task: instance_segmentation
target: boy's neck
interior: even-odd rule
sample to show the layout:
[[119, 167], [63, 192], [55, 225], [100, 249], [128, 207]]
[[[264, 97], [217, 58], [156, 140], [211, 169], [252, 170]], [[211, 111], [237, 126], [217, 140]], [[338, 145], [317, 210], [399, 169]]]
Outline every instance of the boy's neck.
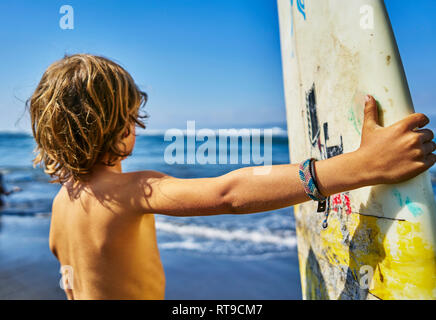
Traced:
[[104, 164], [96, 164], [93, 170], [95, 172], [101, 172], [101, 173], [105, 172], [122, 173], [122, 170], [121, 161], [117, 161], [113, 166], [109, 166]]

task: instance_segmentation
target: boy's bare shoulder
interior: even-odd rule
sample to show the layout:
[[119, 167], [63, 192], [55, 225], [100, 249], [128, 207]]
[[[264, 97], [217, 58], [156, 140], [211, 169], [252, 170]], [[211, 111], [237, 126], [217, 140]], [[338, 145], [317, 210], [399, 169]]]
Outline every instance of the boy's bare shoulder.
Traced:
[[145, 190], [152, 188], [156, 185], [162, 181], [172, 178], [172, 177], [168, 175], [161, 172], [150, 170], [143, 171], [139, 171], [119, 174], [121, 175], [113, 178], [118, 180], [119, 185], [126, 192], [130, 195], [134, 194], [138, 192], [142, 193]]
[[160, 190], [156, 186], [162, 181], [173, 177], [157, 171], [150, 170], [124, 173], [111, 173], [99, 176], [90, 180], [86, 184], [74, 186], [65, 183], [60, 189], [53, 201], [52, 208], [52, 212], [54, 216], [73, 210], [87, 211], [91, 209], [95, 211], [98, 207], [101, 211], [106, 209], [110, 211], [116, 210], [118, 212], [124, 211], [132, 213], [153, 213], [146, 210], [148, 206], [144, 206], [144, 202], [151, 201]]
[[65, 200], [67, 193], [66, 187], [61, 185], [60, 189], [59, 190], [53, 199], [52, 204], [52, 214], [53, 214], [61, 210], [62, 206], [63, 206], [67, 205]]
[[171, 178], [170, 176], [164, 173], [158, 171], [150, 170], [146, 170], [142, 171], [139, 171], [127, 173], [122, 174], [132, 179], [141, 180], [148, 181], [146, 182], [152, 183], [161, 179]]
[[147, 210], [143, 211], [149, 206], [144, 206], [144, 202], [153, 201], [152, 199], [159, 193], [159, 189], [157, 186], [159, 183], [172, 177], [164, 173], [152, 170], [143, 170], [145, 171], [140, 171], [124, 173], [112, 173], [93, 181], [89, 187], [90, 193], [93, 197], [100, 201], [107, 201], [107, 199], [112, 199], [113, 204], [123, 210], [128, 210], [132, 212], [143, 213], [152, 213]]

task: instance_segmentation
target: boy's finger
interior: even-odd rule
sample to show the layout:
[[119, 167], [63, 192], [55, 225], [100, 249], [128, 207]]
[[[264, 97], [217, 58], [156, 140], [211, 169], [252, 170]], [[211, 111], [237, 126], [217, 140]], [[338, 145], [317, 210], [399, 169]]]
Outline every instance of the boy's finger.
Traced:
[[365, 99], [364, 120], [364, 124], [365, 126], [369, 125], [373, 126], [378, 124], [379, 123], [377, 103], [373, 97], [369, 95], [367, 95]]
[[425, 164], [427, 168], [431, 168], [436, 162], [436, 155], [432, 153], [428, 154], [425, 160]]
[[423, 149], [425, 155], [433, 153], [436, 149], [436, 143], [432, 141], [428, 142], [427, 142], [422, 145], [422, 149]]
[[413, 130], [417, 128], [421, 128], [427, 125], [430, 121], [428, 117], [421, 113], [415, 113], [408, 116], [404, 119], [402, 121], [404, 124], [407, 130]]
[[432, 130], [428, 129], [418, 129], [420, 130], [415, 130], [416, 133], [419, 134], [421, 141], [421, 142], [426, 143], [424, 142], [432, 141], [434, 138], [434, 134]]

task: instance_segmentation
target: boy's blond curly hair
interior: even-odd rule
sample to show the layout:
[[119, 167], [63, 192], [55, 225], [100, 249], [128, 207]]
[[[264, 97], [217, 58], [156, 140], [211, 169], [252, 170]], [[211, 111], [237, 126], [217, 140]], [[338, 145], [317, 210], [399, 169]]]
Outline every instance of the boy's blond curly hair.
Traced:
[[130, 133], [131, 124], [146, 128], [141, 119], [147, 118], [147, 114], [141, 115], [140, 110], [145, 104], [147, 100], [147, 94], [140, 91], [127, 71], [117, 64], [107, 58], [86, 54], [75, 54], [64, 58], [50, 65], [43, 75], [41, 80], [32, 96], [27, 102], [27, 106], [30, 112], [33, 134], [37, 144], [34, 165], [41, 164], [49, 175], [55, 179], [51, 182], [63, 183], [71, 178], [76, 181], [80, 181], [86, 174], [90, 173], [93, 167], [104, 160], [106, 165], [113, 165], [117, 159], [127, 156], [125, 149], [120, 143], [125, 135]]

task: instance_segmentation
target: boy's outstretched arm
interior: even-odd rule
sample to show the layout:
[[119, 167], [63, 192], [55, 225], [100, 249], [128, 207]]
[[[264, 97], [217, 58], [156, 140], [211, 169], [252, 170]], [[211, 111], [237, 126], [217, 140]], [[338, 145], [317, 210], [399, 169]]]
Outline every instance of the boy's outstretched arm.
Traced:
[[[157, 213], [178, 216], [193, 216], [223, 214], [240, 214], [260, 212], [281, 208], [310, 200], [303, 188], [298, 176], [298, 165], [273, 165], [267, 175], [255, 175], [252, 167], [236, 170], [220, 177], [197, 179], [178, 179], [157, 173], [151, 178], [150, 173], [144, 174], [145, 190], [139, 202], [142, 213]], [[322, 194], [326, 196], [370, 185], [397, 183], [410, 179], [430, 168], [436, 161], [436, 155], [431, 152], [436, 151], [436, 145], [432, 140], [434, 136], [432, 130], [420, 129], [430, 122], [425, 115], [415, 113], [386, 128], [379, 126], [377, 106], [374, 98], [369, 97], [366, 103], [361, 145], [358, 150], [314, 163], [319, 188]]]

